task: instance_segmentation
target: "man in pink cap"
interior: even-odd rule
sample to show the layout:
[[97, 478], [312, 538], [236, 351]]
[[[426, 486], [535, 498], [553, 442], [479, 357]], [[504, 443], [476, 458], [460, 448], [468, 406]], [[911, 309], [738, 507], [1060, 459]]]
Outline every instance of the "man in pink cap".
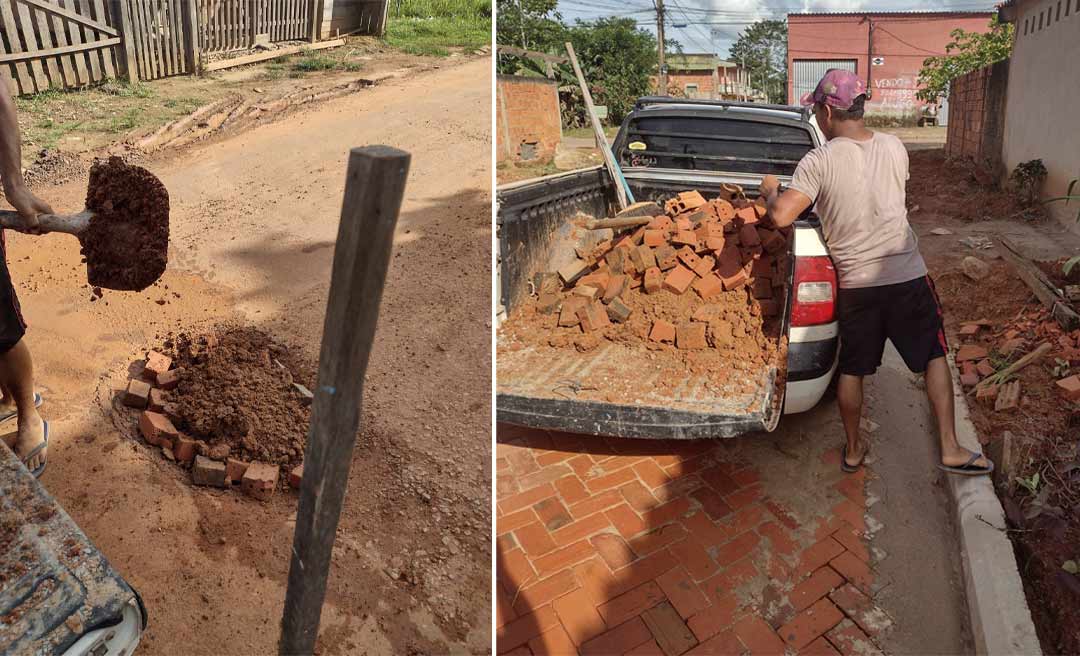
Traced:
[[948, 472], [969, 475], [987, 474], [993, 470], [993, 462], [960, 446], [956, 439], [951, 375], [945, 358], [947, 351], [941, 308], [908, 220], [905, 201], [909, 162], [905, 147], [896, 136], [867, 130], [863, 118], [867, 94], [864, 81], [849, 70], [830, 69], [812, 92], [802, 96], [802, 106], [813, 106], [814, 116], [828, 142], [808, 153], [798, 165], [789, 187], [781, 192], [777, 178], [767, 175], [760, 185], [772, 220], [780, 228], [791, 224], [812, 205], [838, 273], [837, 313], [840, 336], [838, 403], [847, 439], [841, 463], [844, 472], [855, 472], [863, 463], [868, 446], [859, 436], [864, 376], [872, 375], [880, 365], [886, 339], [890, 340], [912, 372], [925, 373], [927, 393], [938, 425], [941, 448], [940, 467]]

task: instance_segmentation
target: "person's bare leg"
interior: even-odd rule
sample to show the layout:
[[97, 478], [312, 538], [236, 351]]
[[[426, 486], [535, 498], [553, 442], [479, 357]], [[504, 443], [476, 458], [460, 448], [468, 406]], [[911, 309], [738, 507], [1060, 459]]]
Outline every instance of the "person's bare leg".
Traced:
[[[43, 422], [34, 405], [33, 365], [30, 351], [24, 340], [20, 340], [16, 345], [0, 356], [0, 382], [10, 391], [15, 402], [18, 414], [18, 429], [14, 451], [18, 457], [23, 458], [44, 440], [44, 427]], [[42, 449], [34, 458], [24, 464], [32, 471], [45, 461], [46, 449]]]
[[865, 445], [860, 438], [860, 427], [861, 409], [863, 402], [863, 377], [844, 374], [841, 374], [838, 381], [837, 392], [837, 400], [847, 440], [847, 464], [854, 466], [859, 464], [865, 452]]
[[0, 397], [0, 414], [2, 414], [16, 410], [16, 404], [12, 393], [9, 386], [0, 381], [0, 393], [3, 393]]
[[[951, 374], [945, 358], [939, 357], [929, 361], [926, 372], [926, 387], [929, 400], [938, 425], [941, 450], [941, 463], [948, 466], [962, 466], [970, 459], [972, 452], [960, 446], [956, 438], [955, 428], [954, 401]], [[981, 456], [974, 464], [983, 467], [989, 467], [989, 460]]]

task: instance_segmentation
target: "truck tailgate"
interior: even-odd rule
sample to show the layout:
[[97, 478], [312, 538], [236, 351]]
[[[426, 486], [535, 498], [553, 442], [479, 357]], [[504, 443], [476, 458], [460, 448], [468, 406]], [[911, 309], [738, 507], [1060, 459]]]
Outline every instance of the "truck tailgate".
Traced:
[[703, 376], [683, 375], [673, 381], [669, 372], [643, 366], [644, 349], [623, 344], [607, 342], [590, 353], [528, 347], [512, 351], [500, 350], [497, 360], [496, 407], [498, 421], [539, 428], [618, 437], [691, 439], [734, 436], [748, 432], [771, 431], [777, 425], [782, 404], [783, 385], [777, 385], [777, 370], [772, 368], [751, 373], [754, 392], [716, 388]]

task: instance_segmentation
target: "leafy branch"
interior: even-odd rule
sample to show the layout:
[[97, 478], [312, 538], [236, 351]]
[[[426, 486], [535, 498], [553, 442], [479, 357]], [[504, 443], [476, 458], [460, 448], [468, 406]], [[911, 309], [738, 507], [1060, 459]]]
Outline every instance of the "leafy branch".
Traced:
[[1009, 57], [1013, 43], [1014, 28], [1012, 24], [998, 22], [996, 15], [990, 21], [988, 33], [971, 32], [958, 28], [949, 33], [953, 40], [945, 48], [946, 54], [925, 59], [918, 80], [921, 89], [917, 94], [918, 99], [934, 103], [947, 94], [949, 83], [957, 77], [1005, 59]]

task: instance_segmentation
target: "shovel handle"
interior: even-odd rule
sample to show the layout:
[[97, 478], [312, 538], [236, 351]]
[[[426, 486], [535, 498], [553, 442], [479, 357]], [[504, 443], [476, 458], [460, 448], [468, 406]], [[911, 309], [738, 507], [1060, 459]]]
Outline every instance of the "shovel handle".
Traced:
[[634, 227], [647, 224], [653, 219], [652, 215], [642, 217], [623, 217], [595, 220], [587, 221], [585, 225], [586, 229], [590, 230], [605, 229], [615, 229], [629, 227]]
[[[88, 209], [73, 215], [42, 214], [38, 215], [39, 224], [38, 228], [42, 232], [59, 232], [76, 235], [80, 234], [86, 227], [92, 214]], [[0, 210], [0, 227], [21, 231], [23, 227], [22, 219], [16, 211], [8, 210]]]

